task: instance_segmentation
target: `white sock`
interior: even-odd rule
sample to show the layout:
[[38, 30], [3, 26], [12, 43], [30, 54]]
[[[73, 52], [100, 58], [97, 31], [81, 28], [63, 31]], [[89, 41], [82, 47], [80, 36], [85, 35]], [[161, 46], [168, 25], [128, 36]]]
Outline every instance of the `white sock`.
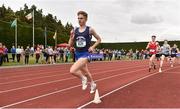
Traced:
[[86, 78], [83, 74], [81, 78], [83, 80], [85, 80]]
[[95, 82], [93, 81], [91, 81], [91, 84], [95, 84]]

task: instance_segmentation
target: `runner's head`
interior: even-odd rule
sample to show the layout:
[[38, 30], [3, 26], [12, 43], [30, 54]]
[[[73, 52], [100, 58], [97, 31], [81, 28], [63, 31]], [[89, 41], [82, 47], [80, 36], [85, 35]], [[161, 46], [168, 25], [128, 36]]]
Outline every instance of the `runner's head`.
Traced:
[[164, 40], [164, 44], [168, 44], [168, 40]]
[[80, 11], [77, 13], [78, 17], [78, 21], [80, 26], [82, 26], [86, 25], [87, 20], [88, 18], [88, 14], [84, 11]]
[[152, 37], [152, 41], [155, 41], [156, 40], [156, 36], [154, 34]]
[[175, 48], [177, 48], [177, 45], [175, 44], [172, 46]]

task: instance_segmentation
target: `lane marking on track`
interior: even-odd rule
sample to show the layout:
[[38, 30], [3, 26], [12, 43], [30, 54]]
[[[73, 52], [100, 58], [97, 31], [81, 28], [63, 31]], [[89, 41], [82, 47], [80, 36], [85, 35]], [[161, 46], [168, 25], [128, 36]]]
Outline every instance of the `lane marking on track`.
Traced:
[[[23, 65], [9, 66], [4, 66], [0, 67], [0, 71], [2, 69], [7, 69], [22, 68], [31, 68], [40, 67], [55, 66], [70, 65], [74, 63], [72, 62], [68, 62], [70, 63], [63, 63], [49, 64], [45, 64], [31, 65]], [[114, 63], [118, 62], [116, 63], [121, 62], [129, 62], [129, 60], [119, 60], [115, 61], [94, 61], [91, 63], [105, 63], [103, 62], [108, 63]], [[142, 60], [134, 60], [132, 61], [135, 62], [142, 61]], [[145, 61], [147, 60], [143, 60], [143, 61]]]
[[[12, 76], [7, 75], [8, 77], [5, 78], [4, 77], [2, 79], [12, 79], [12, 78], [18, 78], [19, 77], [35, 76], [35, 75], [41, 75], [41, 74], [51, 74], [51, 73], [55, 73], [59, 71], [53, 71], [53, 72], [49, 72], [49, 71], [46, 73], [45, 72], [42, 73], [37, 73], [35, 74], [33, 73], [33, 74], [27, 74], [32, 72], [42, 72], [42, 71], [47, 71], [47, 69], [45, 70], [44, 69], [41, 69], [41, 70], [36, 69], [35, 71], [28, 71], [28, 73], [22, 73], [26, 75], [23, 75], [18, 73], [18, 75], [15, 75], [13, 74]], [[97, 69], [97, 68], [93, 68], [93, 66], [89, 67], [91, 70]], [[66, 70], [69, 71], [69, 70], [66, 69], [57, 69], [57, 70], [65, 70], [66, 71]], [[106, 67], [113, 67], [113, 65], [111, 65]], [[69, 66], [69, 68], [68, 69], [71, 67]], [[125, 67], [125, 66], [122, 66]], [[65, 74], [65, 73], [62, 73]], [[129, 66], [129, 65], [128, 65]], [[91, 67], [92, 67], [92, 68]], [[93, 69], [92, 68], [93, 68]], [[67, 74], [67, 73], [66, 73]], [[1, 79], [1, 78], [0, 78]]]
[[[131, 85], [147, 78], [156, 75], [157, 74], [162, 74], [158, 72], [143, 77], [133, 81], [125, 85], [121, 86], [121, 87], [119, 87], [119, 88], [115, 89], [101, 96], [100, 96], [100, 99], [104, 98], [105, 97], [126, 87], [130, 86]], [[78, 107], [77, 109], [81, 109], [90, 104], [93, 103], [93, 100], [92, 101], [90, 101]], [[173, 68], [169, 68], [169, 69], [163, 71], [167, 71], [173, 69]], [[180, 67], [179, 65], [178, 67]], [[175, 68], [175, 67], [174, 68]]]
[[[24, 89], [38, 86], [49, 84], [53, 83], [60, 82], [73, 79], [76, 79], [76, 77], [71, 77], [69, 78], [68, 78], [57, 80], [52, 81], [48, 82], [46, 82], [38, 84], [31, 85], [17, 88], [6, 90], [0, 91], [0, 95], [2, 93], [6, 93], [12, 91]], [[97, 75], [105, 73], [110, 72], [118, 71], [126, 69], [133, 68], [144, 67], [142, 65], [140, 66], [125, 68], [121, 69], [123, 68], [119, 69], [111, 70], [102, 71], [101, 73], [95, 73], [91, 75]]]
[[[58, 76], [70, 75], [71, 74], [67, 72], [65, 73], [64, 73], [52, 75], [39, 77], [29, 79], [19, 80], [7, 82], [4, 82], [0, 83], [0, 85], [14, 83], [19, 82], [32, 80], [37, 79], [45, 78], [49, 77]], [[130, 66], [120, 66], [123, 67], [132, 68]], [[39, 73], [36, 75], [45, 74], [43, 73]], [[46, 74], [50, 74], [53, 72], [48, 72], [50, 73], [44, 73]], [[60, 72], [58, 71], [54, 71], [53, 73]], [[96, 68], [92, 69], [91, 70], [92, 73], [92, 70], [96, 70]], [[112, 69], [117, 69], [117, 67], [113, 68]], [[25, 77], [28, 75], [24, 75]], [[37, 74], [32, 75], [34, 76]], [[110, 70], [110, 69], [106, 69], [109, 70]], [[9, 79], [11, 78], [6, 78]], [[5, 79], [4, 77], [3, 79]], [[111, 67], [111, 66], [110, 65], [110, 67]], [[22, 74], [22, 76], [23, 76], [23, 75]]]
[[180, 74], [180, 72], [166, 72], [163, 74]]
[[[34, 100], [48, 96], [59, 93], [65, 91], [73, 89], [81, 86], [81, 84], [74, 86], [59, 90], [60, 91], [56, 91], [49, 93], [37, 96], [32, 98], [17, 102], [7, 105], [0, 107], [1, 108], [5, 108], [19, 104], [20, 104]], [[96, 82], [106, 80], [111, 78], [120, 76], [132, 73], [145, 70], [148, 68], [144, 68], [139, 70], [135, 70], [128, 72], [119, 74], [107, 77], [96, 80], [94, 81]]]

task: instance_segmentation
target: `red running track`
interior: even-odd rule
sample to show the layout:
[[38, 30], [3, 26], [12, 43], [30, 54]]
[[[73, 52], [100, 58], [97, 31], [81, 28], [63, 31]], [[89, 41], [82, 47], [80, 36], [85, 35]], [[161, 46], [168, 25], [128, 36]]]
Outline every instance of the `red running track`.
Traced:
[[[34, 67], [27, 67], [11, 69], [0, 69], [3, 72], [0, 72], [0, 107], [15, 108], [65, 108], [89, 107], [149, 107], [153, 107], [151, 103], [148, 104], [148, 97], [144, 96], [147, 95], [152, 96], [151, 90], [158, 90], [163, 80], [161, 77], [164, 75], [168, 78], [168, 72], [178, 69], [179, 66], [175, 66], [174, 68], [170, 68], [166, 65], [164, 68], [165, 72], [164, 74], [156, 74], [157, 70], [149, 73], [147, 68], [148, 62], [146, 61], [117, 61], [115, 62], [97, 62], [89, 64], [90, 71], [91, 71], [93, 76], [96, 81], [101, 96], [105, 95], [107, 94], [109, 95], [102, 97], [103, 102], [101, 104], [95, 105], [90, 102], [93, 100], [94, 94], [89, 94], [89, 89], [85, 91], [81, 91], [81, 82], [76, 78], [70, 75], [69, 72], [70, 64], [57, 65], [51, 66], [46, 66]], [[132, 86], [137, 87], [137, 83], [143, 84], [137, 88], [132, 88], [133, 91], [125, 90]], [[142, 98], [138, 98], [138, 93], [136, 94], [139, 90], [144, 92]], [[125, 87], [120, 90], [116, 91], [111, 94], [108, 94], [109, 93], [121, 87]], [[146, 79], [140, 80], [146, 77], [151, 82], [145, 81]], [[141, 105], [139, 99], [143, 100], [144, 104]], [[128, 93], [126, 95], [120, 93], [125, 89], [124, 93]], [[131, 104], [132, 100], [136, 101], [135, 104]], [[162, 100], [162, 96], [157, 98], [156, 102], [161, 98]], [[134, 84], [126, 87], [126, 85], [132, 83]], [[125, 103], [120, 106], [119, 102]], [[148, 89], [150, 82], [152, 86]], [[139, 80], [139, 82], [135, 83], [132, 82]], [[175, 73], [174, 71], [173, 75], [180, 75]], [[157, 80], [159, 84], [156, 85]], [[107, 104], [111, 101], [110, 105]], [[172, 81], [166, 81], [167, 83]], [[157, 93], [162, 93], [161, 91], [159, 92]], [[129, 92], [134, 92], [130, 94]], [[114, 101], [119, 101], [118, 103]], [[143, 97], [147, 97], [143, 99]], [[128, 95], [133, 94], [130, 96]], [[142, 86], [148, 86], [146, 87]], [[148, 91], [144, 90], [150, 90]]]

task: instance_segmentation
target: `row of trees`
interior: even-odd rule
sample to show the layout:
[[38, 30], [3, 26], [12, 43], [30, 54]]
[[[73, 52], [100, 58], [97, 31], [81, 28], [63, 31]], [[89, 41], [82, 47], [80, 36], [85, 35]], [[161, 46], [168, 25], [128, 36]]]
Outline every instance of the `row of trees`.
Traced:
[[[15, 12], [9, 7], [6, 8], [4, 5], [0, 6], [0, 42], [4, 42], [8, 47], [11, 47], [14, 42], [15, 39], [14, 34], [15, 30], [10, 26], [12, 22], [16, 17], [18, 21], [18, 45], [20, 45], [25, 46], [30, 44], [32, 47], [32, 18], [31, 20], [27, 20], [25, 17], [26, 15], [34, 10], [35, 22], [35, 44], [44, 44], [45, 28], [46, 26], [47, 30], [47, 44], [50, 45], [54, 45], [55, 41], [52, 36], [53, 36], [55, 31], [57, 30], [57, 43], [63, 43], [68, 41], [69, 37], [70, 30], [72, 29], [72, 24], [68, 23], [65, 24], [67, 25], [63, 25], [61, 22], [61, 20], [58, 20], [56, 16], [54, 16], [51, 14], [43, 15], [43, 10], [41, 9], [36, 9], [38, 8], [34, 5], [33, 5], [29, 8], [25, 3], [23, 8], [20, 8], [20, 10]], [[120, 48], [127, 49], [131, 49], [131, 47], [134, 51], [137, 47], [139, 49], [143, 49], [146, 47], [147, 43], [148, 42], [134, 42], [130, 43], [103, 43], [98, 46], [98, 48], [118, 49], [122, 49]], [[177, 43], [175, 44], [180, 45], [180, 41], [170, 41], [170, 44]], [[161, 44], [163, 43], [161, 42], [160, 42]]]
[[[100, 48], [115, 49], [122, 49], [122, 48], [126, 50], [132, 49], [133, 50], [140, 49], [138, 50], [145, 49], [148, 43], [149, 42], [127, 42], [125, 43], [104, 43], [100, 44], [99, 48], [100, 46]], [[171, 45], [169, 46], [173, 46], [173, 44], [177, 44], [179, 48], [180, 46], [180, 41], [176, 40], [178, 41], [171, 41], [167, 42]], [[158, 43], [162, 46], [164, 42], [162, 41], [161, 41]]]
[[14, 42], [14, 29], [10, 26], [12, 22], [15, 18], [17, 18], [18, 24], [18, 45], [22, 45], [25, 46], [29, 44], [32, 45], [32, 20], [27, 20], [25, 17], [26, 15], [34, 10], [35, 26], [35, 44], [44, 44], [45, 28], [46, 26], [47, 30], [47, 41], [48, 45], [54, 45], [54, 39], [51, 37], [53, 36], [55, 31], [57, 30], [57, 41], [58, 43], [67, 42], [69, 37], [70, 30], [72, 29], [72, 24], [68, 23], [65, 24], [67, 25], [63, 25], [61, 22], [61, 20], [58, 20], [56, 16], [54, 16], [51, 14], [43, 15], [43, 10], [41, 9], [36, 9], [38, 8], [34, 5], [33, 4], [30, 8], [25, 4], [24, 3], [24, 8], [19, 8], [21, 9], [15, 12], [9, 7], [6, 8], [3, 4], [0, 8], [0, 42], [4, 42], [9, 48]]

